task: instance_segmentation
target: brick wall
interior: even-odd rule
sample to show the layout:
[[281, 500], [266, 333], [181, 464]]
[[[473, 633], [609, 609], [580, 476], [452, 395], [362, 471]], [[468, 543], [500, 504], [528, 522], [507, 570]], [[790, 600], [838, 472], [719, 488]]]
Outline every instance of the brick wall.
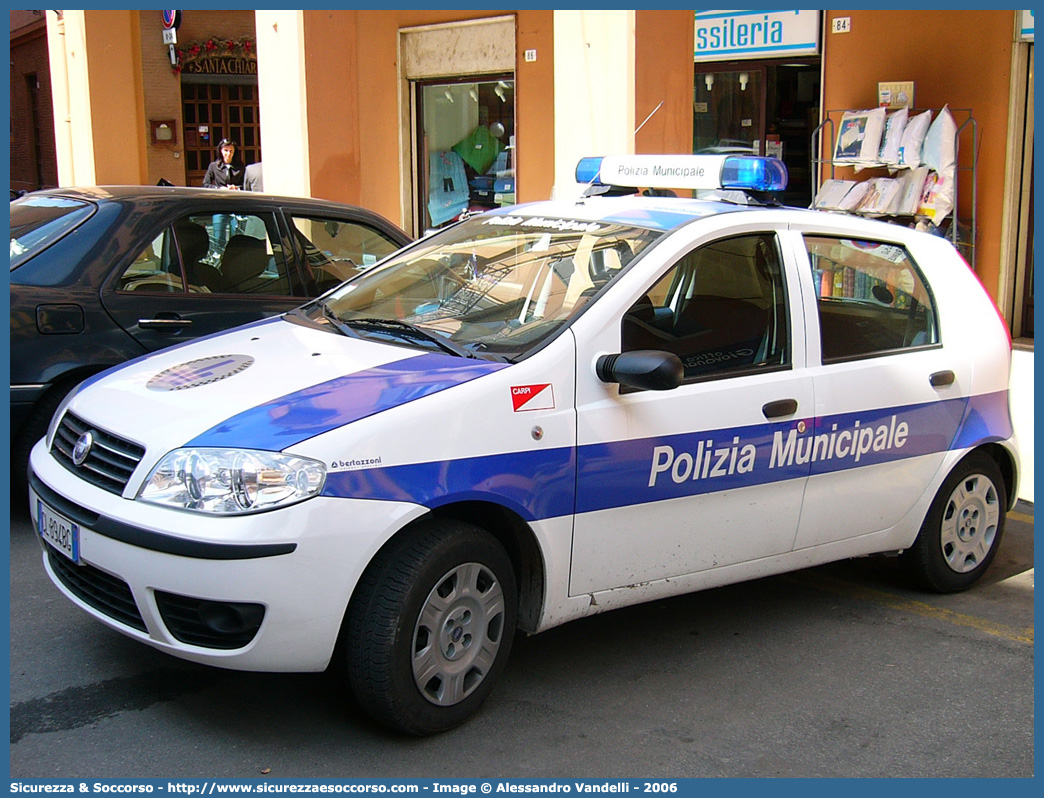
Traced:
[[[58, 182], [54, 122], [45, 20], [41, 17], [15, 29], [13, 22], [10, 44], [10, 112], [10, 176], [12, 188], [30, 190], [56, 186]], [[29, 76], [35, 75], [38, 86], [37, 98], [40, 160], [38, 169], [30, 107]]]

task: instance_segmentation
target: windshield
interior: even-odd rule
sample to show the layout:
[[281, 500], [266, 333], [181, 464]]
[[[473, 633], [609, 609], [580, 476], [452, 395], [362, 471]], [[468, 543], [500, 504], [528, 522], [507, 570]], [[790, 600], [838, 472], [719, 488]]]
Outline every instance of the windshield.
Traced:
[[479, 217], [450, 228], [351, 281], [321, 300], [321, 308], [311, 316], [347, 333], [342, 324], [357, 334], [432, 348], [464, 350], [465, 356], [517, 360], [570, 322], [582, 307], [647, 246], [662, 236], [662, 232], [620, 224], [511, 214]]
[[94, 206], [86, 202], [67, 198], [46, 196], [27, 196], [10, 203], [10, 266], [12, 270], [77, 226], [93, 213]]

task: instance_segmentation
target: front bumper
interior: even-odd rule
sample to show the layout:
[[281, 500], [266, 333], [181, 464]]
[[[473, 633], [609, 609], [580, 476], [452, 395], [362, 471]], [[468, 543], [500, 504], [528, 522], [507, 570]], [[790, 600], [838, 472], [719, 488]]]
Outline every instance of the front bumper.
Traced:
[[[370, 558], [397, 528], [425, 511], [414, 504], [319, 497], [277, 510], [246, 516], [212, 517], [145, 504], [113, 495], [80, 479], [57, 462], [39, 442], [31, 454], [30, 512], [36, 519], [39, 500], [79, 525], [79, 565], [41, 540], [45, 570], [59, 590], [90, 615], [123, 634], [183, 659], [232, 669], [270, 671], [321, 671], [329, 664], [350, 595]], [[217, 634], [213, 640], [197, 631], [199, 615], [218, 632], [226, 628], [232, 636]], [[247, 628], [236, 628], [236, 613], [246, 616]]]

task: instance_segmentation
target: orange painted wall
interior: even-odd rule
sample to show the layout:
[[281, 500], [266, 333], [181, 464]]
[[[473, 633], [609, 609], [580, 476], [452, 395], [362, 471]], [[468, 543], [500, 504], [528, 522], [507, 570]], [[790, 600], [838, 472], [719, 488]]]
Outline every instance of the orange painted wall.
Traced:
[[[826, 35], [824, 50], [824, 109], [857, 109], [875, 107], [877, 81], [914, 80], [917, 108], [970, 108], [977, 122], [979, 138], [976, 271], [995, 298], [998, 290], [1002, 204], [1007, 131], [1009, 87], [1015, 12], [1010, 10], [928, 11], [826, 11], [828, 31], [833, 16], [851, 17], [851, 33]], [[959, 185], [962, 217], [970, 210], [970, 184], [966, 177]], [[970, 139], [962, 139], [961, 165], [970, 165]]]
[[145, 126], [144, 111], [144, 92], [141, 72], [138, 11], [107, 10], [85, 14], [88, 74], [91, 99], [91, 122], [93, 130], [96, 184], [141, 184], [146, 182], [148, 171], [145, 140], [141, 133]]
[[636, 135], [635, 153], [692, 153], [693, 112], [692, 108], [694, 71], [693, 63], [694, 37], [693, 11], [689, 10], [647, 11], [638, 10], [636, 14], [635, 93], [635, 127], [639, 126], [662, 100], [663, 105]]
[[[310, 165], [313, 196], [363, 205], [401, 224], [399, 116], [398, 33], [400, 28], [489, 17], [496, 12], [431, 10], [373, 11], [305, 11], [306, 78], [308, 85]], [[553, 110], [552, 11], [518, 11], [516, 17], [516, 107], [518, 158], [517, 186], [520, 201], [549, 197], [553, 171]], [[538, 60], [532, 64], [523, 61], [524, 49], [538, 49]]]

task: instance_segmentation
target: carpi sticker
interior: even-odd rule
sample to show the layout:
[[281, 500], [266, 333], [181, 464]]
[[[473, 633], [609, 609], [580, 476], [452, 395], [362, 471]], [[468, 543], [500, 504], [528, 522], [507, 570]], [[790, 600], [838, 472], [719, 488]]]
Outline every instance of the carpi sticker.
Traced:
[[514, 412], [555, 409], [552, 384], [537, 384], [511, 387], [511, 395]]

